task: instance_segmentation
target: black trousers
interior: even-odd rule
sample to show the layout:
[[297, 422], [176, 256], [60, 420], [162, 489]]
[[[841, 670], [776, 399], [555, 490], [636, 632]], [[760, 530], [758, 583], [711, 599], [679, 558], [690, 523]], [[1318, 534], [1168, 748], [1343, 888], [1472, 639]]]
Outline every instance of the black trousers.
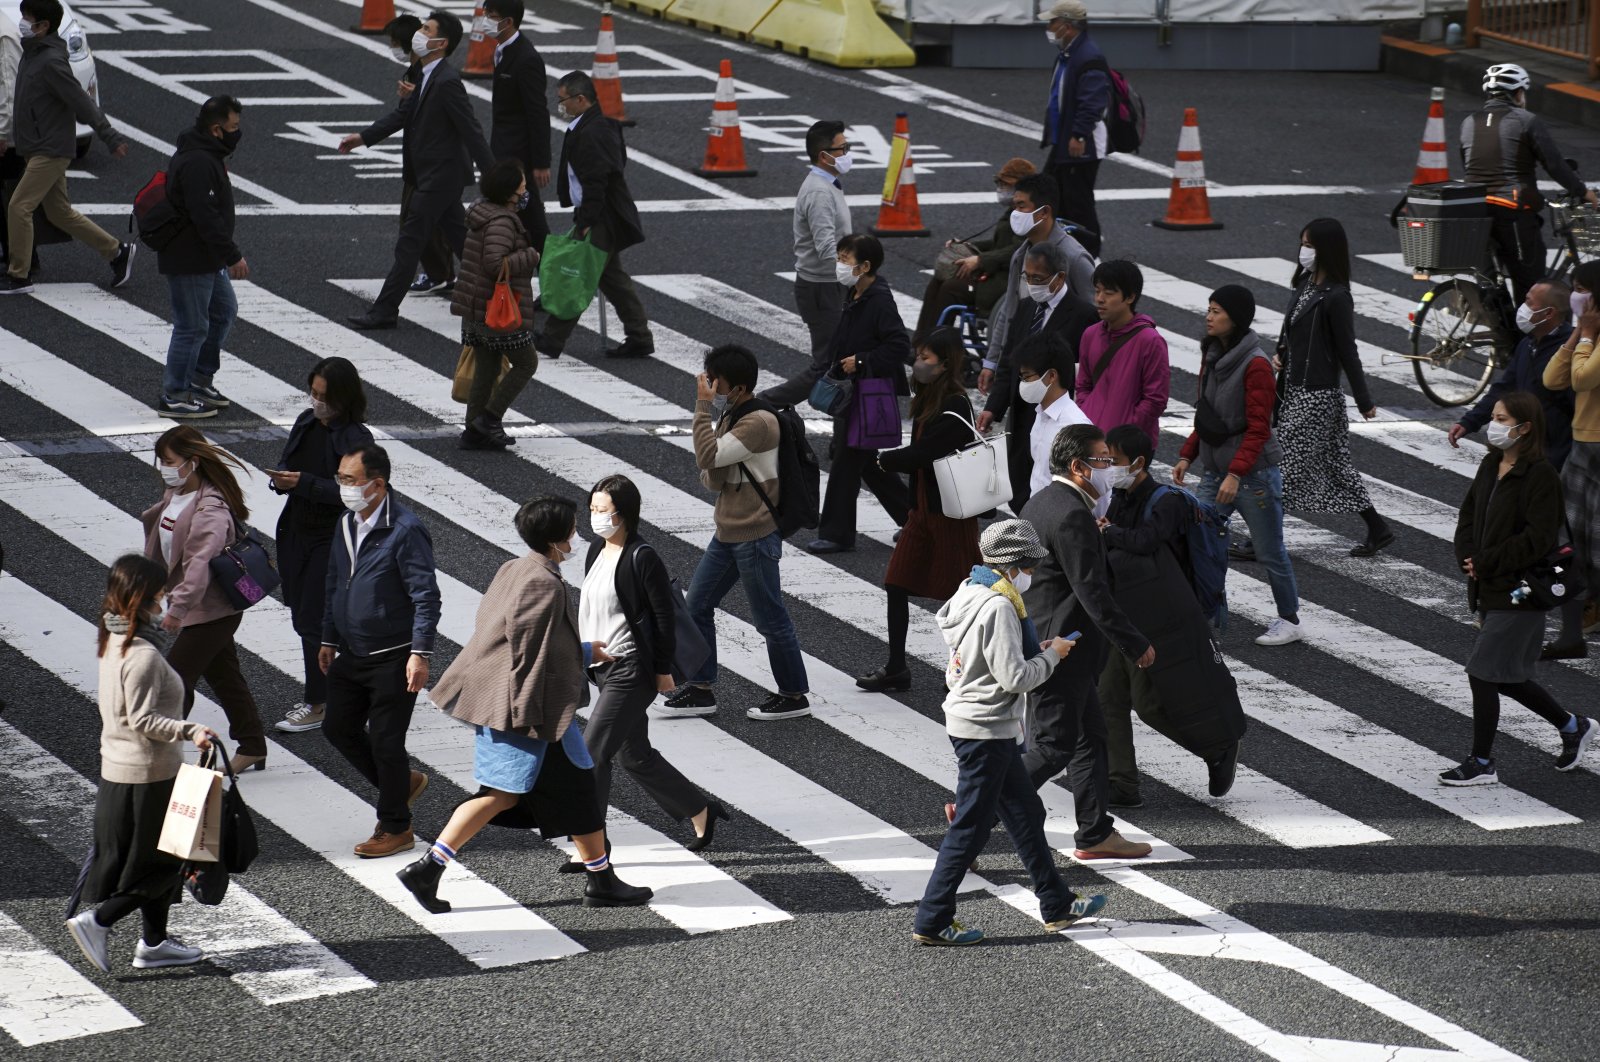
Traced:
[[[436, 227], [423, 246], [420, 258], [420, 269], [433, 280], [450, 280], [456, 275], [455, 256], [443, 230]], [[415, 191], [414, 187], [408, 183], [402, 186], [400, 218], [402, 225], [409, 212], [410, 203]]]
[[328, 672], [328, 696], [323, 732], [331, 744], [378, 790], [376, 806], [379, 827], [388, 833], [400, 833], [410, 828], [411, 814], [407, 802], [410, 786], [410, 767], [405, 741], [417, 695], [406, 691], [405, 669], [410, 653], [406, 648], [364, 657], [340, 651]]
[[899, 526], [905, 524], [909, 510], [909, 491], [903, 478], [898, 474], [881, 469], [876, 463], [877, 451], [856, 449], [845, 445], [843, 419], [836, 419], [829, 476], [818, 527], [818, 537], [850, 548], [855, 543], [859, 490], [864, 482]]
[[167, 662], [184, 682], [184, 718], [191, 710], [198, 681], [204, 677], [229, 723], [229, 736], [240, 754], [263, 757], [267, 752], [262, 721], [249, 686], [242, 673], [235, 645], [235, 636], [244, 616], [241, 612], [219, 619], [183, 628], [168, 649]]
[[1008, 413], [1007, 438], [1008, 451], [1007, 456], [1012, 488], [1012, 498], [1009, 505], [1013, 513], [1019, 514], [1031, 495], [1031, 479], [1033, 467], [1030, 445], [1031, 433], [1037, 414], [1037, 406], [1013, 395]]
[[465, 240], [465, 214], [460, 189], [452, 192], [417, 189], [412, 192], [395, 247], [393, 264], [370, 311], [376, 317], [393, 319], [398, 316], [399, 307], [415, 277], [424, 249], [437, 231], [442, 230], [446, 245], [459, 259]]
[[1057, 180], [1061, 201], [1060, 217], [1087, 229], [1088, 233], [1074, 235], [1091, 255], [1098, 259], [1103, 236], [1095, 200], [1095, 186], [1101, 161], [1094, 160], [1089, 162], [1051, 165], [1049, 172]]
[[[625, 339], [645, 343], [653, 343], [647, 314], [633, 282], [620, 263], [620, 252], [611, 250], [609, 235], [600, 224], [592, 230], [592, 241], [595, 246], [610, 252], [598, 283], [598, 290], [610, 302], [623, 326]], [[578, 323], [577, 319], [563, 319], [551, 317], [546, 321], [543, 331], [546, 344], [562, 349]]]
[[633, 655], [593, 670], [600, 690], [583, 735], [594, 764], [597, 796], [602, 817], [609, 802], [613, 763], [621, 766], [673, 819], [682, 821], [707, 807], [707, 797], [650, 745], [647, 709], [657, 696], [655, 676]]
[[1065, 769], [1074, 800], [1078, 827], [1074, 837], [1079, 848], [1091, 847], [1106, 839], [1114, 827], [1108, 808], [1107, 728], [1097, 694], [1097, 681], [1104, 664], [1107, 647], [1102, 636], [1087, 630], [1073, 653], [1060, 664], [1046, 682], [1029, 695], [1024, 765], [1035, 787], [1041, 787]]
[[1491, 238], [1495, 251], [1506, 265], [1513, 284], [1513, 295], [1517, 306], [1525, 300], [1528, 290], [1543, 279], [1546, 271], [1546, 247], [1542, 234], [1542, 212], [1537, 210], [1515, 209], [1490, 205], [1488, 211], [1491, 218]]
[[542, 254], [546, 237], [551, 231], [538, 187], [532, 179], [530, 169], [529, 186], [529, 203], [527, 207], [517, 212], [528, 233], [532, 246]]
[[794, 294], [797, 311], [808, 330], [813, 358], [820, 357], [828, 348], [840, 322], [844, 298], [844, 288], [835, 281], [815, 282], [797, 277], [794, 284]]
[[280, 524], [276, 544], [283, 597], [290, 610], [293, 626], [302, 643], [304, 671], [304, 702], [312, 705], [325, 704], [327, 697], [327, 680], [318, 663], [322, 623], [326, 602], [325, 590], [331, 543], [331, 538], [308, 539]]

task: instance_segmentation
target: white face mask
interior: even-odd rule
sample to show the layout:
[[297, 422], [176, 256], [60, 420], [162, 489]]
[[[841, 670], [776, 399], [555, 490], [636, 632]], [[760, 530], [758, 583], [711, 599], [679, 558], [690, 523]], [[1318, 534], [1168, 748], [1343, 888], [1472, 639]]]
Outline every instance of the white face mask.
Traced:
[[602, 538], [607, 538], [615, 532], [618, 526], [614, 513], [591, 513], [591, 526], [594, 534]]
[[406, 50], [399, 46], [391, 45], [390, 51], [393, 58], [397, 63], [404, 65], [409, 65], [410, 61], [410, 56]]
[[1111, 484], [1112, 489], [1125, 488], [1132, 485], [1137, 477], [1137, 470], [1132, 465], [1126, 466], [1113, 466], [1114, 475]]
[[425, 63], [429, 60], [430, 47], [432, 40], [424, 30], [419, 29], [414, 33], [411, 43], [411, 51], [421, 61]]
[[189, 477], [192, 471], [192, 462], [185, 462], [177, 466], [158, 465], [158, 470], [164, 484], [169, 488], [176, 488], [182, 485]]
[[1586, 293], [1573, 292], [1570, 297], [1570, 306], [1574, 323], [1585, 311], [1588, 307], [1590, 296]]
[[1031, 381], [1023, 381], [1018, 384], [1017, 391], [1019, 397], [1030, 404], [1038, 405], [1047, 394], [1048, 386], [1041, 376]]
[[1008, 579], [1016, 590], [1020, 593], [1025, 593], [1031, 585], [1032, 577], [1031, 573], [1023, 570], [1019, 570], [1012, 574], [1008, 575]]
[[833, 159], [832, 164], [838, 175], [843, 176], [849, 173], [853, 164], [853, 158], [849, 152], [842, 152], [836, 155], [831, 152], [827, 152]]
[[1051, 284], [1035, 285], [1023, 278], [1020, 295], [1031, 299], [1035, 302], [1041, 304], [1049, 302], [1056, 292], [1052, 291]]
[[848, 264], [836, 261], [836, 278], [839, 284], [846, 286], [853, 286], [858, 282], [859, 278], [854, 271], [856, 267], [854, 264]]
[[1519, 331], [1525, 334], [1531, 333], [1543, 321], [1536, 322], [1533, 317], [1537, 313], [1542, 312], [1545, 308], [1541, 307], [1540, 310], [1536, 310], [1524, 303], [1518, 307], [1515, 320]]
[[318, 399], [313, 396], [308, 399], [310, 407], [315, 417], [320, 420], [325, 420], [329, 419], [333, 416], [334, 410], [332, 406], [326, 402]]
[[[1119, 482], [1121, 470], [1114, 466], [1103, 468], [1098, 468], [1091, 466], [1089, 478], [1091, 485], [1096, 492], [1098, 499], [1108, 503], [1111, 491]], [[1102, 511], [1095, 513], [1102, 516], [1104, 509], [1098, 506]]]
[[31, 39], [34, 35], [34, 24], [30, 21], [22, 21], [17, 24], [20, 39], [24, 40]]
[[1316, 254], [1314, 248], [1306, 246], [1301, 246], [1298, 253], [1298, 259], [1300, 267], [1307, 272], [1313, 271], [1316, 259]]
[[1035, 217], [1036, 211], [1031, 212], [1019, 210], [1013, 210], [1010, 217], [1010, 226], [1014, 234], [1018, 236], [1026, 236], [1036, 225], [1039, 220]]
[[997, 202], [1002, 205], [1009, 205], [1013, 202], [1014, 194], [1014, 190], [1007, 188], [997, 188], [996, 193]]
[[1046, 37], [1049, 42], [1050, 43], [1059, 47], [1060, 43], [1059, 39], [1053, 31], [1047, 27], [1046, 30]]
[[361, 485], [340, 485], [339, 489], [341, 500], [348, 510], [358, 514], [366, 509], [368, 505], [367, 491], [371, 483]]
[[474, 40], [480, 40], [490, 36], [498, 36], [500, 29], [499, 25], [501, 21], [485, 15], [474, 19], [472, 23], [471, 30]]
[[575, 552], [577, 539], [577, 533], [575, 528], [567, 540], [553, 544], [555, 550], [564, 557], [569, 557]]
[[1521, 437], [1512, 435], [1521, 424], [1506, 424], [1498, 422], [1490, 422], [1485, 429], [1487, 439], [1490, 445], [1501, 450], [1507, 450], [1513, 447]]

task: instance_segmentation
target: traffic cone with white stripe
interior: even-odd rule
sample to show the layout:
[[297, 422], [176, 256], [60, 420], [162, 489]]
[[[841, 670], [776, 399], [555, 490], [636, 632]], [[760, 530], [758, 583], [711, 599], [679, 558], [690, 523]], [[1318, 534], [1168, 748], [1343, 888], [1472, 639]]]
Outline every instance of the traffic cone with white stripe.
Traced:
[[[476, 79], [492, 78], [494, 71], [494, 52], [499, 42], [494, 37], [474, 31], [470, 34], [468, 51], [462, 74], [463, 78]], [[482, 2], [474, 6], [474, 23], [485, 14]]]
[[396, 17], [394, 0], [363, 0], [360, 21], [352, 28], [354, 32], [370, 35], [382, 34], [385, 26]]
[[1444, 88], [1434, 87], [1431, 93], [1431, 104], [1411, 185], [1425, 185], [1448, 182], [1450, 178], [1444, 117]]
[[[930, 235], [929, 230], [923, 227], [918, 200], [909, 136], [907, 113], [897, 113], [892, 149], [904, 142], [904, 156], [897, 182], [892, 173], [886, 174], [885, 186], [877, 222], [869, 231], [878, 237], [924, 237]], [[895, 155], [891, 149], [891, 160]]]
[[756, 171], [747, 167], [741, 132], [730, 59], [721, 60], [704, 163], [693, 171], [702, 176], [727, 178], [756, 176]]
[[1186, 108], [1177, 153], [1167, 211], [1165, 217], [1152, 223], [1157, 227], [1173, 230], [1205, 230], [1223, 228], [1210, 216], [1196, 108]]
[[609, 2], [602, 4], [602, 13], [593, 66], [592, 77], [602, 114], [626, 126], [637, 124], [626, 116], [621, 83], [614, 29]]

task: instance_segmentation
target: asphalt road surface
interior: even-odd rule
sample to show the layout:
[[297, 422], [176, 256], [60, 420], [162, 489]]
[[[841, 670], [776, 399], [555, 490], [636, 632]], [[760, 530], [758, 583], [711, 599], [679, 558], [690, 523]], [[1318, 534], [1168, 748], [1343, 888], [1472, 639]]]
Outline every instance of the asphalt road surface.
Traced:
[[[741, 595], [724, 602], [722, 710], [709, 720], [656, 723], [666, 756], [735, 811], [703, 859], [680, 848], [687, 835], [619, 772], [612, 825], [622, 877], [657, 888], [651, 908], [587, 911], [556, 847], [502, 830], [480, 837], [445, 884], [456, 913], [427, 916], [393, 881], [401, 859], [361, 863], [349, 851], [370, 825], [369, 791], [318, 733], [273, 736], [269, 770], [243, 780], [265, 852], [219, 910], [183, 905], [174, 928], [213, 956], [194, 969], [131, 971], [132, 923], [117, 930], [111, 976], [86, 966], [61, 927], [61, 911], [86, 844], [98, 765], [92, 627], [108, 561], [138, 544], [135, 516], [159, 495], [149, 453], [170, 308], [149, 255], [128, 287], [108, 293], [104, 265], [82, 246], [47, 247], [38, 293], [0, 304], [0, 676], [0, 1056], [31, 1059], [803, 1058], [1578, 1059], [1594, 1057], [1600, 756], [1558, 775], [1549, 728], [1507, 705], [1495, 788], [1444, 790], [1433, 779], [1470, 744], [1464, 663], [1474, 636], [1448, 539], [1482, 444], [1446, 445], [1452, 415], [1421, 396], [1404, 361], [1406, 313], [1423, 288], [1400, 268], [1386, 214], [1411, 174], [1427, 108], [1426, 87], [1381, 76], [1139, 72], [1151, 128], [1143, 155], [1106, 163], [1100, 178], [1106, 257], [1135, 257], [1147, 271], [1146, 308], [1168, 332], [1175, 380], [1159, 456], [1170, 462], [1188, 423], [1205, 295], [1224, 281], [1250, 283], [1273, 334], [1302, 224], [1321, 215], [1343, 219], [1354, 250], [1363, 358], [1382, 416], [1352, 426], [1352, 453], [1398, 537], [1379, 559], [1349, 559], [1359, 520], [1298, 513], [1287, 522], [1308, 638], [1284, 649], [1252, 644], [1272, 609], [1261, 571], [1244, 565], [1229, 578], [1233, 622], [1225, 641], [1252, 721], [1234, 794], [1209, 800], [1201, 764], [1142, 733], [1146, 804], [1122, 828], [1160, 841], [1156, 859], [1127, 867], [1062, 864], [1073, 888], [1108, 892], [1107, 918], [1044, 936], [1011, 848], [997, 835], [960, 912], [991, 939], [968, 951], [914, 949], [908, 935], [955, 774], [939, 711], [943, 654], [928, 612], [913, 613], [911, 694], [865, 696], [850, 679], [883, 663], [882, 572], [893, 524], [866, 496], [857, 551], [816, 559], [790, 546], [782, 573], [809, 667], [815, 717], [764, 725], [742, 715], [772, 681]], [[96, 147], [68, 182], [76, 201], [113, 231], [205, 94], [243, 96], [245, 139], [232, 164], [240, 208], [238, 239], [253, 269], [218, 383], [235, 404], [203, 428], [257, 467], [273, 463], [315, 357], [341, 353], [363, 368], [374, 427], [393, 441], [396, 487], [432, 530], [446, 590], [438, 673], [470, 633], [477, 596], [518, 545], [510, 520], [518, 501], [550, 491], [578, 498], [600, 475], [621, 470], [644, 486], [646, 532], [685, 583], [712, 528], [687, 446], [694, 373], [707, 345], [739, 340], [780, 376], [805, 364], [790, 294], [790, 204], [804, 170], [800, 136], [816, 117], [847, 119], [859, 158], [846, 183], [858, 229], [873, 221], [896, 111], [908, 112], [924, 221], [941, 239], [892, 240], [884, 273], [897, 292], [919, 294], [942, 239], [994, 224], [990, 175], [1010, 156], [1035, 157], [1045, 78], [1038, 70], [845, 72], [619, 13], [632, 185], [650, 239], [625, 256], [655, 324], [656, 358], [611, 363], [587, 326], [516, 402], [512, 455], [460, 452], [447, 381], [459, 349], [442, 300], [407, 299], [398, 331], [362, 335], [343, 328], [389, 267], [399, 186], [398, 145], [342, 157], [333, 145], [388, 107], [399, 71], [380, 42], [351, 35], [353, 0], [166, 0], [82, 4], [107, 111], [135, 143], [123, 162]], [[471, 786], [469, 735], [422, 704], [409, 746], [432, 777], [416, 828], [431, 838]], [[298, 699], [298, 648], [279, 603], [250, 612], [240, 642], [262, 714], [273, 720]], [[1183, 107], [1198, 107], [1217, 232], [1160, 231]], [[754, 180], [698, 179], [717, 61], [733, 59]], [[589, 66], [599, 14], [594, 4], [547, 0], [527, 27], [555, 73]], [[1541, 666], [1541, 677], [1570, 709], [1600, 708], [1600, 659]], [[1070, 852], [1071, 795], [1047, 785], [1053, 842]], [[1600, 172], [1597, 135], [1556, 125], [1556, 136], [1592, 172]], [[277, 513], [258, 478], [250, 497], [268, 533]], [[1452, 131], [1474, 101], [1449, 98]]]

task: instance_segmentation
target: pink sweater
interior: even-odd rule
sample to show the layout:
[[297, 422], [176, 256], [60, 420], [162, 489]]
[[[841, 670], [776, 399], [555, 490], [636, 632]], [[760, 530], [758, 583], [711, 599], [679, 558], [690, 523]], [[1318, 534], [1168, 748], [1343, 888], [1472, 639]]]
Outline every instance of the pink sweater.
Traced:
[[[1093, 423], [1104, 431], [1126, 424], [1134, 424], [1147, 433], [1154, 442], [1159, 443], [1159, 417], [1167, 406], [1171, 374], [1167, 345], [1155, 327], [1153, 319], [1141, 313], [1112, 334], [1102, 321], [1085, 330], [1079, 346], [1076, 402]], [[1088, 382], [1094, 369], [1113, 340], [1142, 324], [1146, 327], [1123, 345], [1098, 381], [1091, 387]]]

